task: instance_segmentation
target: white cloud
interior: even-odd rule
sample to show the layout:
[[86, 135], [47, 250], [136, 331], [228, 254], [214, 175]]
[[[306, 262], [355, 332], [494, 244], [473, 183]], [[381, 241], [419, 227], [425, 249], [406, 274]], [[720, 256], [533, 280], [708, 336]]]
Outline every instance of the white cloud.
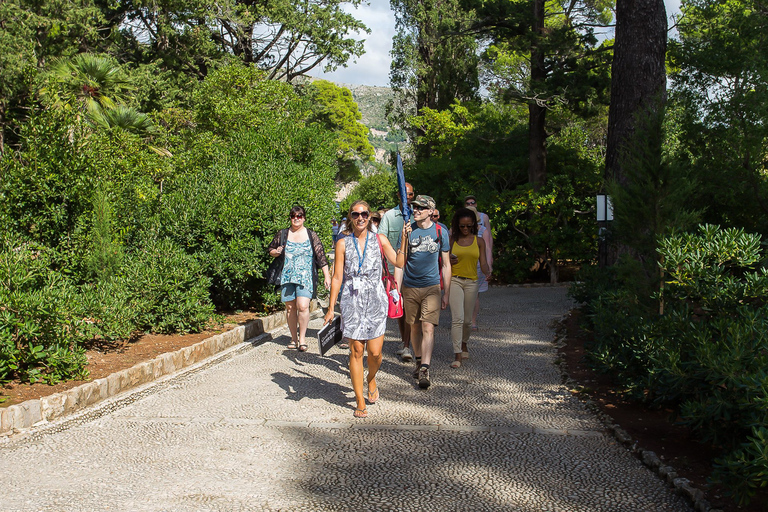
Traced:
[[357, 62], [350, 62], [347, 68], [340, 68], [330, 73], [315, 72], [315, 76], [339, 83], [358, 85], [389, 86], [390, 53], [392, 44], [392, 39], [395, 33], [394, 22], [394, 16], [390, 8], [389, 0], [370, 0], [369, 4], [361, 4], [358, 9], [350, 8], [346, 10], [364, 23], [371, 31], [370, 35], [364, 33], [357, 35], [356, 40], [365, 39], [365, 53], [357, 58]]

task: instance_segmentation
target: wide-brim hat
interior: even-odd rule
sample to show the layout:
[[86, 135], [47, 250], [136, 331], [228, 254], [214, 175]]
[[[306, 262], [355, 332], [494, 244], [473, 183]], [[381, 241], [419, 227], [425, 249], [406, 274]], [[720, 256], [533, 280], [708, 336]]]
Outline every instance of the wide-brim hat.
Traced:
[[465, 208], [473, 212], [475, 216], [477, 222], [480, 223], [481, 221], [481, 217], [476, 207], [472, 206], [467, 206]]

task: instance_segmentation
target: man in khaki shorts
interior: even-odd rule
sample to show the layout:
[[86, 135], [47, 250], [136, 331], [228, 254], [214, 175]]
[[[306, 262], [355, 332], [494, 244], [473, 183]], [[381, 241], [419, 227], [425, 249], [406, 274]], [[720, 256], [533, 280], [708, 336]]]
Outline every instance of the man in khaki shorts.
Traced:
[[[451, 277], [449, 233], [431, 220], [436, 203], [432, 197], [420, 194], [411, 203], [414, 221], [409, 238], [409, 243], [402, 287], [406, 324], [410, 327], [411, 341], [415, 353], [416, 367], [414, 378], [418, 379], [419, 387], [426, 389], [431, 383], [429, 370], [434, 344], [434, 330], [439, 321], [440, 311], [448, 306]], [[441, 301], [441, 276], [444, 290]]]

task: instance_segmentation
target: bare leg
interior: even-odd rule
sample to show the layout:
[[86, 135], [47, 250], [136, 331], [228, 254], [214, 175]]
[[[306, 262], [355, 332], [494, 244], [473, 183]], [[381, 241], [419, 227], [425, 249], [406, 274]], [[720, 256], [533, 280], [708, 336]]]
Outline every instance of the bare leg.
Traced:
[[288, 327], [291, 335], [291, 339], [294, 343], [298, 343], [297, 330], [297, 318], [298, 320], [297, 310], [296, 299], [285, 303], [287, 319]]
[[410, 326], [405, 323], [404, 315], [397, 319], [400, 333], [403, 344], [403, 347], [409, 347], [411, 343], [410, 344], [411, 336], [411, 330]]
[[434, 346], [434, 325], [428, 322], [422, 321], [421, 325], [421, 358], [422, 356], [421, 365], [429, 365]]
[[417, 322], [413, 324], [409, 324], [410, 330], [410, 339], [414, 352], [415, 358], [420, 358], [422, 353], [422, 336], [421, 321], [417, 321]]
[[350, 351], [349, 367], [353, 390], [355, 395], [356, 404], [356, 408], [360, 410], [366, 410], [366, 405], [363, 393], [363, 377], [364, 373], [363, 362], [363, 357], [365, 349], [365, 342], [362, 341], [349, 339]]
[[368, 392], [369, 396], [375, 394], [378, 388], [375, 378], [382, 362], [382, 350], [384, 341], [384, 337], [383, 335], [367, 342], [367, 349], [368, 359], [367, 357], [368, 373], [367, 379], [368, 385]]
[[[296, 305], [298, 322], [298, 339], [299, 345], [306, 345], [306, 332], [310, 317], [309, 307], [310, 303], [310, 299], [305, 297], [297, 297], [295, 301]], [[296, 322], [294, 320], [293, 324], [295, 329]]]

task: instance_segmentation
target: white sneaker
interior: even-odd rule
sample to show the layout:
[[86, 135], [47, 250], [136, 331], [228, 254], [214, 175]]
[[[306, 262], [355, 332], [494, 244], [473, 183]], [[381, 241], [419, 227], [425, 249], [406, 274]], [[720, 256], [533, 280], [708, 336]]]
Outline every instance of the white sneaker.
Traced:
[[409, 362], [413, 360], [413, 353], [411, 349], [407, 347], [403, 350], [401, 357], [402, 361], [405, 362]]
[[396, 355], [398, 356], [402, 356], [402, 355], [406, 349], [405, 347], [401, 347], [400, 349], [396, 351]]

